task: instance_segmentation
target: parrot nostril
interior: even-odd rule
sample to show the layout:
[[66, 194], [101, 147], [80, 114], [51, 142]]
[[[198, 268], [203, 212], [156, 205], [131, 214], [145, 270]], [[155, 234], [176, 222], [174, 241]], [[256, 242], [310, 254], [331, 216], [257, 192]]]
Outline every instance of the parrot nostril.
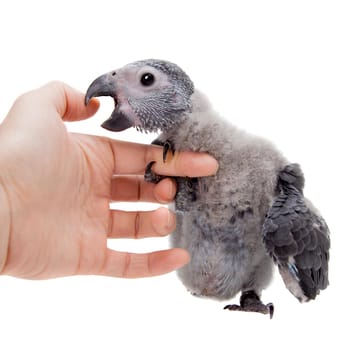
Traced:
[[113, 73], [112, 71], [112, 76], [115, 76], [116, 74], [115, 70]]

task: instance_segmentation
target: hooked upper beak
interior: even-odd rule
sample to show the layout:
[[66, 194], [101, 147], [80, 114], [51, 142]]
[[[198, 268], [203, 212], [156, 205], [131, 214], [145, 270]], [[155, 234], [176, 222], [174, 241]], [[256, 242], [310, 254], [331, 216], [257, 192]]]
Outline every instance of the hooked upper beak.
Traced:
[[115, 102], [115, 108], [111, 115], [101, 126], [106, 129], [112, 131], [122, 131], [131, 127], [135, 125], [133, 118], [126, 115], [122, 112], [120, 110], [118, 102], [117, 91], [118, 86], [117, 83], [116, 73], [113, 72], [102, 75], [93, 81], [89, 87], [86, 93], [85, 98], [85, 104], [86, 106], [93, 97], [105, 96], [109, 96], [113, 98]]
[[86, 93], [85, 98], [85, 104], [86, 106], [93, 97], [106, 96], [110, 96], [114, 98], [116, 98], [117, 86], [116, 79], [113, 79], [113, 73], [108, 73], [110, 74], [106, 74], [102, 75], [93, 81], [89, 87]]

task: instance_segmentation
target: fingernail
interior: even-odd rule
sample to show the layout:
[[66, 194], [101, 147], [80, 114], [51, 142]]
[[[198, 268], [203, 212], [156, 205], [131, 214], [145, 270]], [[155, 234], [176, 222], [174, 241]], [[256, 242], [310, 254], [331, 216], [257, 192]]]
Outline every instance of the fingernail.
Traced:
[[[170, 232], [174, 230], [175, 226], [175, 220], [174, 216], [171, 211], [164, 207], [160, 207], [162, 208], [157, 209], [158, 215], [160, 214], [162, 219], [161, 219], [163, 224], [159, 226], [157, 231], [160, 236], [165, 236], [169, 234]], [[166, 211], [166, 213], [162, 212]]]
[[219, 168], [219, 164], [217, 160], [211, 156], [209, 154], [208, 157], [209, 157], [207, 161], [211, 168], [212, 168], [213, 174], [216, 174]]
[[203, 173], [207, 172], [207, 175], [214, 175], [218, 171], [219, 165], [216, 159], [211, 156], [212, 155], [206, 154], [202, 154], [198, 155], [192, 159], [195, 164], [195, 166], [201, 174], [199, 175], [203, 175]]
[[173, 229], [174, 227], [174, 216], [170, 210], [168, 208], [167, 211], [167, 223], [166, 228], [169, 229]]
[[167, 189], [168, 197], [170, 201], [173, 201], [176, 194], [176, 190], [174, 185], [172, 181], [173, 180], [167, 179]]

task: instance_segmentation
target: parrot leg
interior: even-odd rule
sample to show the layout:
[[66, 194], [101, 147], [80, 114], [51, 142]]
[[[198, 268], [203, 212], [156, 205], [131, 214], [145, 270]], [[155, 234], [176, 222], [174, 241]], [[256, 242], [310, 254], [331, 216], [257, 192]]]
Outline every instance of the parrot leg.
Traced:
[[246, 292], [242, 292], [242, 294], [240, 298], [240, 305], [228, 305], [223, 308], [232, 311], [239, 311], [256, 312], [264, 314], [268, 314], [270, 315], [270, 319], [272, 319], [274, 311], [274, 307], [272, 303], [264, 304], [261, 301], [258, 295], [253, 291], [244, 291]]

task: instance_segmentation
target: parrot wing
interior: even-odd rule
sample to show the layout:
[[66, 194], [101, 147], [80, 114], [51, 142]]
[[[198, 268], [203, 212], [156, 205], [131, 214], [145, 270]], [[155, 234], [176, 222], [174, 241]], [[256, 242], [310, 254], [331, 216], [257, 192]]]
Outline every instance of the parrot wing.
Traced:
[[304, 197], [302, 191], [304, 180], [299, 164], [289, 164], [279, 173], [278, 186], [280, 191], [267, 214], [263, 227], [263, 239], [267, 250], [277, 265], [285, 283], [290, 292], [302, 302], [314, 299], [319, 292], [328, 286], [328, 268], [330, 241], [327, 224], [312, 206]]

